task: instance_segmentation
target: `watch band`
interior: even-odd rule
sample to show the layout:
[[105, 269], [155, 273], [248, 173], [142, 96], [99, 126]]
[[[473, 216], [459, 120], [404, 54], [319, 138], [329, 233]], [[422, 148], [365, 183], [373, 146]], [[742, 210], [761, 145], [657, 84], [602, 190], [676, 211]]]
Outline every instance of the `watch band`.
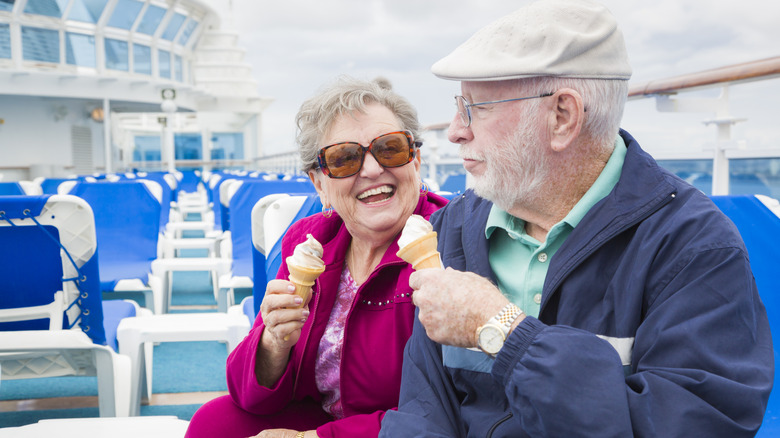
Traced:
[[509, 302], [497, 315], [492, 318], [489, 322], [495, 322], [503, 331], [505, 336], [508, 334], [512, 324], [512, 322], [524, 313], [520, 308], [513, 303]]

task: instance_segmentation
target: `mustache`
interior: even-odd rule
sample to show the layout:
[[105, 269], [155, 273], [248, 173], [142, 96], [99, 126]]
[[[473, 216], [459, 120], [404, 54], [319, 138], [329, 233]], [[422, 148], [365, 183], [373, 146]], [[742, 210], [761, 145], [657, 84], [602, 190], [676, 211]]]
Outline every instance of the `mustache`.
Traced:
[[459, 157], [462, 159], [474, 160], [479, 161], [484, 161], [484, 156], [473, 151], [469, 151], [462, 146], [459, 150]]

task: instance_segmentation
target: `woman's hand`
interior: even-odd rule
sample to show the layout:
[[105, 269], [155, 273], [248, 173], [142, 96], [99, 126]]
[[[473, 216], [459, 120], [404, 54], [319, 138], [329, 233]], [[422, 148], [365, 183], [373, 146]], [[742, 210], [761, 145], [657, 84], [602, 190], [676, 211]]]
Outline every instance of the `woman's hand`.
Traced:
[[265, 326], [256, 355], [255, 373], [258, 384], [271, 388], [283, 374], [288, 362], [290, 349], [297, 343], [301, 334], [301, 329], [309, 314], [308, 303], [303, 303], [303, 299], [294, 294], [295, 288], [291, 282], [284, 280], [273, 280], [268, 283], [265, 294], [260, 307], [260, 313]]
[[[298, 431], [286, 429], [272, 429], [261, 432], [253, 438], [297, 438]], [[319, 438], [315, 430], [310, 430], [305, 432], [304, 437], [307, 438]]]
[[265, 294], [260, 307], [260, 311], [265, 328], [262, 340], [263, 346], [269, 349], [279, 351], [287, 351], [297, 342], [301, 334], [301, 329], [309, 315], [308, 303], [304, 303], [302, 298], [294, 294], [296, 288], [290, 281], [274, 279], [268, 283]]

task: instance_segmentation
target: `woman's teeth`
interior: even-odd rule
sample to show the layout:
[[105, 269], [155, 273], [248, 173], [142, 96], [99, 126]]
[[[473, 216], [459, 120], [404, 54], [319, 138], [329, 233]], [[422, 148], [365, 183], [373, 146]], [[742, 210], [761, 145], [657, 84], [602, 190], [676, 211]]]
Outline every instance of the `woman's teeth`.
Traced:
[[[381, 196], [387, 194], [392, 194], [394, 189], [390, 186], [380, 186], [382, 187], [373, 188], [359, 194], [357, 197], [358, 200], [365, 201], [369, 203], [381, 201], [386, 199], [390, 196]], [[368, 198], [379, 196], [379, 199], [368, 199]]]

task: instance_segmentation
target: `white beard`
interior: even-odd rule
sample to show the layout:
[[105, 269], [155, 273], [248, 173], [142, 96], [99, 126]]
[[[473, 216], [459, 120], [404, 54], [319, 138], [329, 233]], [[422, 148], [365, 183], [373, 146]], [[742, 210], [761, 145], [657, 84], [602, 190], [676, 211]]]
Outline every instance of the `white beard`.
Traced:
[[550, 172], [549, 156], [533, 130], [533, 126], [538, 126], [534, 121], [527, 117], [522, 117], [521, 121], [512, 133], [493, 147], [487, 147], [483, 153], [486, 169], [483, 175], [475, 176], [473, 188], [478, 195], [490, 200], [505, 211], [511, 211], [513, 207], [523, 205], [527, 206], [541, 199], [545, 196], [544, 184]]

